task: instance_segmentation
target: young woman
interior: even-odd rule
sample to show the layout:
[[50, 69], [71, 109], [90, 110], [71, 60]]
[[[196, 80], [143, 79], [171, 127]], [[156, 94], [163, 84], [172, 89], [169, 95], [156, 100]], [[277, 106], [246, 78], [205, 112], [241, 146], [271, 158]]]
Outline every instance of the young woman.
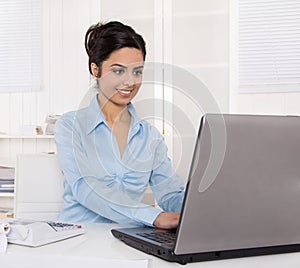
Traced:
[[[74, 222], [115, 222], [125, 225], [142, 225], [155, 226], [159, 228], [172, 228], [177, 227], [184, 194], [184, 186], [182, 181], [173, 171], [170, 160], [167, 155], [167, 148], [163, 138], [156, 128], [139, 118], [131, 102], [138, 92], [142, 82], [142, 74], [146, 54], [145, 43], [142, 37], [130, 27], [119, 22], [107, 22], [109, 23], [92, 25], [88, 30], [85, 37], [85, 45], [89, 60], [89, 72], [97, 79], [98, 87], [98, 93], [87, 108], [82, 109], [64, 114], [56, 124], [55, 131], [55, 141], [57, 146], [59, 162], [64, 176], [64, 203], [59, 220]], [[160, 208], [156, 208], [141, 202], [146, 189], [149, 183]]]

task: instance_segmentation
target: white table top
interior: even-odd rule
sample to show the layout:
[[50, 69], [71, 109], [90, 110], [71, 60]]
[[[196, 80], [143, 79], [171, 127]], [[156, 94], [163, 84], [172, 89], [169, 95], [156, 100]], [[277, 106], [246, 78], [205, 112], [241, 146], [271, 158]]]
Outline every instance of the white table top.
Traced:
[[[300, 253], [293, 253], [254, 257], [241, 258], [225, 260], [193, 263], [190, 263], [184, 266], [176, 263], [171, 263], [150, 255], [144, 253], [128, 246], [122, 242], [113, 237], [110, 231], [111, 229], [119, 226], [115, 224], [85, 224], [86, 234], [37, 248], [33, 248], [9, 244], [5, 254], [0, 255], [1, 263], [1, 267], [5, 258], [16, 260], [20, 257], [20, 261], [25, 256], [25, 261], [31, 258], [35, 261], [45, 261], [45, 265], [52, 258], [62, 265], [55, 264], [56, 267], [78, 267], [75, 265], [67, 265], [62, 261], [69, 260], [78, 261], [78, 258], [89, 266], [94, 267], [103, 267], [108, 268], [108, 266], [95, 266], [88, 260], [111, 261], [117, 265], [109, 267], [120, 267], [124, 268], [132, 264], [121, 263], [125, 260], [137, 262], [137, 267], [160, 268], [182, 267], [225, 268], [254, 268], [278, 268], [286, 267], [293, 268], [300, 268]], [[33, 268], [32, 264], [26, 266], [23, 262], [22, 266], [18, 265], [4, 266], [11, 268], [23, 267], [24, 268], [29, 267]], [[49, 266], [40, 266], [40, 263], [37, 267], [45, 268]], [[144, 262], [141, 260], [147, 260]]]

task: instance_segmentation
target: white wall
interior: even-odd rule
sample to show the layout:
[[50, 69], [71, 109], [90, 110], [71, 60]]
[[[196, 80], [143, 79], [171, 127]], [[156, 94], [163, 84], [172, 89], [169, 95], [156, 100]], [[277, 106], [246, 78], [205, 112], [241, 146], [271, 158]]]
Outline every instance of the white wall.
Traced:
[[[205, 0], [191, 1], [173, 0], [172, 28], [172, 63], [187, 70], [197, 77], [206, 87], [206, 89], [198, 87], [186, 90], [195, 95], [200, 95], [192, 91], [196, 91], [207, 90], [211, 94], [215, 101], [219, 111], [225, 113], [229, 112], [229, 4], [229, 0]], [[174, 91], [173, 98], [174, 105], [180, 107], [183, 111], [189, 124], [185, 126], [186, 130], [181, 133], [174, 133], [173, 152], [174, 150], [173, 160], [178, 169], [179, 174], [186, 179], [188, 174], [201, 115], [206, 112], [216, 112], [216, 107], [212, 107], [206, 108], [207, 97], [203, 99], [204, 94], [195, 99], [185, 96], [179, 91]], [[173, 122], [179, 126], [182, 123], [177, 121], [178, 116], [174, 116]]]

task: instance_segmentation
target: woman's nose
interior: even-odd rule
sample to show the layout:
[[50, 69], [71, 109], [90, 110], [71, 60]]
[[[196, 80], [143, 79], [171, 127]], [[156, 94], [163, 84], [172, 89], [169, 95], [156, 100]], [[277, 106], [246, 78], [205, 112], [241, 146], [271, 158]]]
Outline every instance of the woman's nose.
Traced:
[[135, 79], [134, 81], [133, 75], [132, 75], [128, 73], [125, 75], [123, 82], [122, 80], [122, 84], [127, 87], [131, 86], [135, 84]]

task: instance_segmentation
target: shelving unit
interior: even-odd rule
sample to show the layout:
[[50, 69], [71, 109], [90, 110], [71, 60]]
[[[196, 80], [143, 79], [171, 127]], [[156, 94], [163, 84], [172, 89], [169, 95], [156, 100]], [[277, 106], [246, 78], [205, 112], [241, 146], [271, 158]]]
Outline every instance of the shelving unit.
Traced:
[[[56, 152], [56, 148], [54, 142], [54, 135], [34, 135], [36, 136], [11, 134], [9, 135], [0, 135], [0, 149], [1, 147], [0, 156], [0, 166], [16, 167], [16, 158], [19, 153], [29, 153], [52, 152]], [[0, 208], [5, 209], [13, 209], [14, 205], [14, 201], [15, 193], [0, 193]]]

